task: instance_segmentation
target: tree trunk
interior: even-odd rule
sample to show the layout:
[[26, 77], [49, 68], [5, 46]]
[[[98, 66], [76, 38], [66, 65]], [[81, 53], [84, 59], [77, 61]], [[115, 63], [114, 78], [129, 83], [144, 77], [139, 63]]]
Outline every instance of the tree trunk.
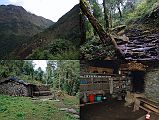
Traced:
[[93, 27], [96, 31], [99, 36], [102, 43], [106, 44], [110, 44], [111, 42], [111, 38], [109, 36], [104, 30], [102, 26], [98, 21], [89, 10], [88, 4], [85, 0], [81, 0], [80, 3], [80, 7], [83, 13], [86, 15]]
[[120, 18], [121, 21], [122, 19], [122, 13], [119, 5], [118, 7], [117, 7], [119, 12]]
[[[97, 0], [91, 0], [91, 2], [90, 2], [93, 7], [93, 15], [98, 21], [99, 19], [99, 17], [98, 12], [100, 12], [96, 10], [98, 9], [94, 6], [97, 6], [98, 2], [97, 4]], [[98, 35], [95, 29], [94, 31], [94, 35], [97, 36]]]
[[89, 6], [86, 0], [80, 0], [80, 7], [83, 13], [86, 15], [93, 27], [96, 31], [99, 36], [102, 43], [108, 45], [112, 45], [110, 44], [114, 45], [114, 46], [116, 50], [118, 55], [121, 56], [122, 56], [122, 54], [121, 49], [120, 51], [117, 45], [115, 40], [111, 38], [111, 36], [105, 32], [105, 31], [102, 26], [98, 21], [92, 14], [89, 10]]
[[59, 84], [58, 82], [59, 86], [58, 84], [58, 89], [61, 90], [61, 72], [59, 75], [59, 82], [58, 80]]
[[80, 12], [80, 24], [81, 38], [80, 45], [83, 45], [85, 43], [86, 39], [86, 34], [85, 21], [85, 17], [82, 12], [81, 14]]
[[110, 19], [110, 28], [112, 28], [113, 27], [112, 22], [112, 11], [110, 9], [109, 21]]
[[103, 4], [104, 12], [105, 26], [106, 31], [110, 30], [109, 29], [109, 24], [108, 11], [106, 4], [106, 0], [103, 0]]

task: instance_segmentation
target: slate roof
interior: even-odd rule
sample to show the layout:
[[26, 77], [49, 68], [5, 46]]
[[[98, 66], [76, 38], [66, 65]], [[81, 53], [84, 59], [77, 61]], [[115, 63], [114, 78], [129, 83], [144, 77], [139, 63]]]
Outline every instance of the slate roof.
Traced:
[[29, 85], [31, 84], [24, 81], [14, 77], [10, 77], [12, 78], [7, 78], [0, 80], [0, 84], [7, 82], [12, 81], [25, 85]]

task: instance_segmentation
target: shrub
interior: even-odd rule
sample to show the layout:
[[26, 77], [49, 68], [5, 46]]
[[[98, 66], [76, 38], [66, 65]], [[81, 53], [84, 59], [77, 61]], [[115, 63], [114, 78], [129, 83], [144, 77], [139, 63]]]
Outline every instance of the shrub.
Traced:
[[93, 38], [87, 42], [83, 45], [82, 45], [80, 49], [81, 55], [81, 59], [83, 59], [83, 58], [87, 60], [102, 60], [108, 57], [114, 57], [115, 53], [115, 50], [113, 46], [112, 45], [108, 46], [103, 44], [99, 42], [99, 38], [95, 37], [96, 38]]

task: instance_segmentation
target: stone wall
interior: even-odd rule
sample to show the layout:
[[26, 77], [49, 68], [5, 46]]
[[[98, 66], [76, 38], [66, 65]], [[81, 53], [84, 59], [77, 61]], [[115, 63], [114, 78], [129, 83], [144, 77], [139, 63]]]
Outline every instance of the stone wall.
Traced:
[[149, 72], [146, 73], [145, 80], [145, 93], [146, 97], [155, 101], [159, 102], [159, 68], [155, 69], [153, 69]]
[[0, 85], [0, 94], [2, 94], [14, 96], [28, 96], [29, 95], [28, 91], [27, 86], [24, 85], [16, 82], [12, 82], [8, 81], [10, 82], [5, 82], [1, 84]]

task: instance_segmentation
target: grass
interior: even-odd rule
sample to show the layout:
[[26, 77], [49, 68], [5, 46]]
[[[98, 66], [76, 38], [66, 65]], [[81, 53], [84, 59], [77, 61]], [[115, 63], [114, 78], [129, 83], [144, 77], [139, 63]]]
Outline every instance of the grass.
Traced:
[[[32, 98], [26, 97], [15, 97], [0, 95], [0, 120], [77, 120], [71, 114], [61, 111], [60, 112], [58, 108], [60, 108], [57, 102], [51, 101], [34, 101], [30, 99]], [[70, 101], [72, 104], [70, 105], [76, 104], [75, 99], [72, 100], [74, 101], [73, 104], [69, 98], [67, 101], [66, 99], [64, 104], [70, 104]]]
[[137, 19], [144, 18], [146, 14], [150, 13], [156, 6], [157, 8], [157, 1], [159, 0], [150, 0], [148, 3], [147, 0], [143, 0], [138, 4], [136, 5], [135, 10], [132, 11], [134, 12], [129, 12], [124, 15], [126, 18], [126, 23], [128, 23], [132, 21], [136, 21]]
[[64, 96], [63, 102], [65, 105], [65, 106], [69, 107], [70, 106], [74, 108], [79, 108], [77, 107], [79, 104], [79, 98], [76, 96], [70, 96], [66, 94]]

